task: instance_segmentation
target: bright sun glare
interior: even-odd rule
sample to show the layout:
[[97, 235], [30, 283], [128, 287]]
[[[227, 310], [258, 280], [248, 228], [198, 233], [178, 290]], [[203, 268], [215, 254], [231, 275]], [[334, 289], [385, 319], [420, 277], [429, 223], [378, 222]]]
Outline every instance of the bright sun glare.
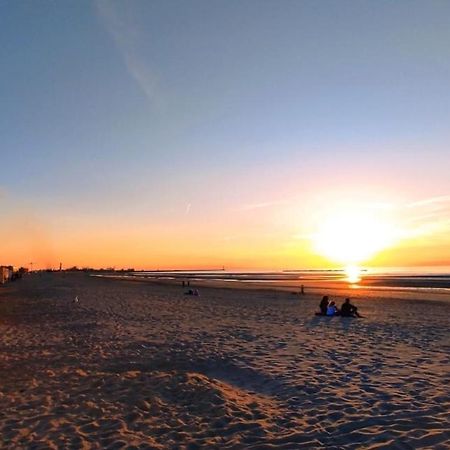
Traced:
[[355, 279], [360, 274], [354, 270], [360, 264], [369, 260], [378, 252], [392, 245], [394, 238], [393, 228], [387, 221], [379, 217], [374, 217], [374, 214], [364, 210], [360, 211], [356, 210], [336, 211], [322, 219], [313, 238], [313, 247], [317, 253], [336, 263], [343, 264], [348, 268], [353, 268], [352, 270], [348, 269], [347, 274], [349, 278]]
[[349, 283], [353, 284], [358, 283], [361, 279], [361, 270], [359, 267], [355, 266], [347, 266], [345, 269], [346, 279]]

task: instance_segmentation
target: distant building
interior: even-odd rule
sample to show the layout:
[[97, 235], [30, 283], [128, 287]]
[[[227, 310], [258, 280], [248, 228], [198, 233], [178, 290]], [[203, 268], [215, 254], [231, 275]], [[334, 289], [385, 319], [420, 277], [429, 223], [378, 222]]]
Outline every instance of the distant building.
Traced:
[[11, 266], [0, 266], [0, 284], [3, 284], [12, 279], [13, 275], [13, 267]]

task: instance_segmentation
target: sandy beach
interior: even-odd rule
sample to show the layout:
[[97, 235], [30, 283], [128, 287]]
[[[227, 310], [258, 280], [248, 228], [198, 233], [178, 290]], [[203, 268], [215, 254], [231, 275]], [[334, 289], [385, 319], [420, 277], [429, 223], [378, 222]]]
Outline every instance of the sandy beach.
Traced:
[[[0, 421], [1, 449], [298, 449], [302, 448], [353, 449], [449, 449], [450, 397], [450, 301], [365, 296], [360, 290], [355, 301], [365, 319], [315, 317], [320, 292], [299, 296], [284, 291], [229, 289], [201, 285], [199, 297], [185, 296], [180, 285], [95, 278], [82, 273], [33, 274], [0, 289]], [[340, 304], [343, 298], [326, 292]]]

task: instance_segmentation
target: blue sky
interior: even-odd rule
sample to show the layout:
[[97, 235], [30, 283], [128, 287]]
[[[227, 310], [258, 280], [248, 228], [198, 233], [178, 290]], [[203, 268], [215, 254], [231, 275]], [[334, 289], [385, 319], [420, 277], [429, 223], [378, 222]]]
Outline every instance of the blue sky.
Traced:
[[279, 1], [71, 1], [67, 2], [33, 1], [0, 2], [0, 81], [1, 189], [5, 214], [15, 205], [25, 204], [44, 220], [75, 213], [99, 219], [121, 210], [140, 220], [164, 220], [169, 209], [190, 210], [208, 218], [215, 210], [282, 201], [289, 196], [307, 202], [303, 193], [342, 186], [347, 191], [360, 191], [362, 185], [392, 193], [406, 201], [416, 201], [450, 193], [450, 27], [450, 3], [445, 1]]

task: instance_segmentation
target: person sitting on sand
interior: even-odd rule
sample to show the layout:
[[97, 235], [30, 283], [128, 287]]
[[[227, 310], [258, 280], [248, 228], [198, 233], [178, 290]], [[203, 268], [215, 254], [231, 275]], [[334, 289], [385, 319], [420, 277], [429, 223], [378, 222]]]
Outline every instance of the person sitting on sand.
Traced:
[[198, 290], [196, 289], [189, 289], [186, 293], [185, 291], [185, 295], [199, 296], [200, 295]]
[[358, 312], [356, 307], [350, 303], [350, 299], [346, 298], [344, 303], [342, 304], [341, 309], [341, 315], [345, 317], [361, 317]]
[[339, 310], [337, 308], [334, 301], [333, 301], [328, 305], [326, 315], [329, 316], [334, 316], [339, 314]]
[[321, 301], [319, 305], [320, 310], [322, 315], [327, 315], [327, 310], [329, 302], [329, 300], [328, 296], [324, 296]]

